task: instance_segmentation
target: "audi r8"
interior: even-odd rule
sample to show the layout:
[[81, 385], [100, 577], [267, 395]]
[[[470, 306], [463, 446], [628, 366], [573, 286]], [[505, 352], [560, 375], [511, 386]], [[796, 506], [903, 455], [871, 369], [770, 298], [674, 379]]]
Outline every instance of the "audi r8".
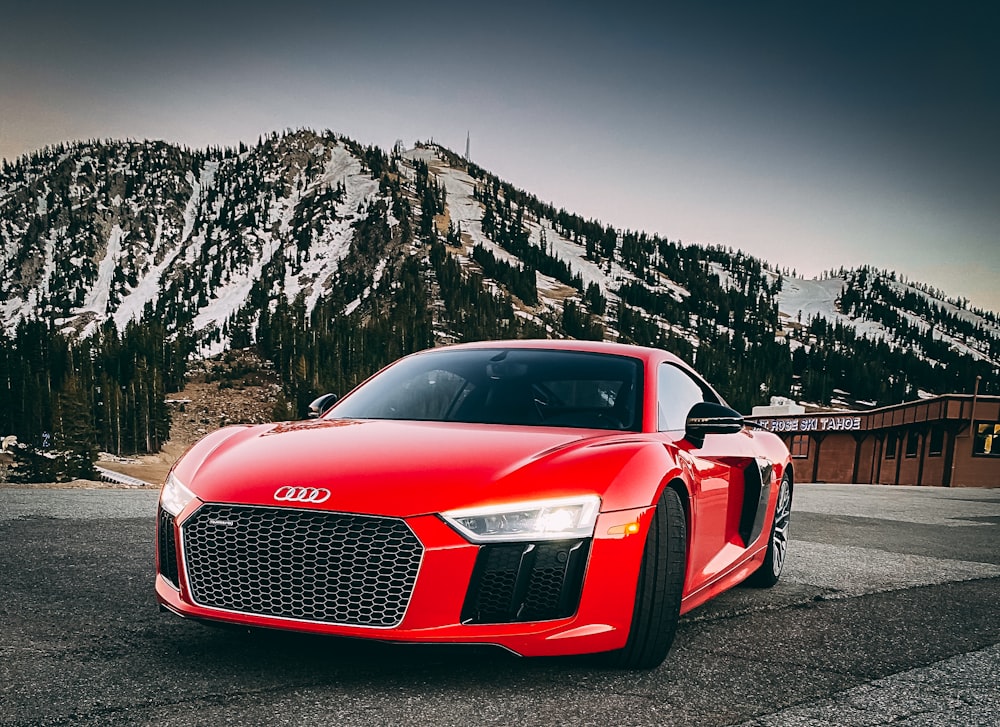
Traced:
[[226, 427], [206, 436], [177, 461], [162, 488], [158, 509], [156, 595], [163, 609], [198, 620], [398, 642], [490, 644], [527, 656], [597, 653], [620, 668], [651, 668], [661, 663], [669, 651], [680, 616], [742, 581], [765, 587], [776, 584], [785, 563], [793, 483], [790, 455], [778, 436], [751, 428], [706, 381], [680, 359], [664, 351], [621, 344], [548, 340], [473, 343], [431, 349], [399, 359], [332, 404], [332, 395], [316, 401], [319, 417], [303, 421]]

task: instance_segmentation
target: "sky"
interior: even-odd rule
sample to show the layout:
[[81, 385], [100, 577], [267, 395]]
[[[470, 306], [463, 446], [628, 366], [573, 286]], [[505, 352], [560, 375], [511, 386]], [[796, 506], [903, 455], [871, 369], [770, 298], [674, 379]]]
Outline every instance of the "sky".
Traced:
[[933, 286], [980, 307], [1000, 311], [1000, 15], [989, 2], [659, 2], [453, 2], [449, 0], [261, 3], [178, 0], [162, 3], [0, 0], [0, 157], [10, 159], [52, 143], [91, 138], [162, 139], [194, 147], [252, 142], [270, 131], [302, 128], [327, 129], [385, 149], [431, 139], [462, 154], [468, 134], [472, 161], [545, 201], [622, 229], [641, 230], [688, 243], [723, 244], [810, 278], [835, 268], [872, 265]]

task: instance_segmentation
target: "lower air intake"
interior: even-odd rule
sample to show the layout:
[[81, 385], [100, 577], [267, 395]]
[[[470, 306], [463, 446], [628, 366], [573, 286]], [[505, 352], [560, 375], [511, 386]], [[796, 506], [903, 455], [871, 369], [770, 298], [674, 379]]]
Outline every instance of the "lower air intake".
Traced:
[[179, 583], [174, 518], [160, 507], [158, 514], [157, 534], [158, 554], [159, 573], [176, 589]]
[[463, 623], [504, 623], [548, 620], [572, 616], [578, 607], [589, 548], [590, 540], [571, 540], [481, 546], [462, 614]]

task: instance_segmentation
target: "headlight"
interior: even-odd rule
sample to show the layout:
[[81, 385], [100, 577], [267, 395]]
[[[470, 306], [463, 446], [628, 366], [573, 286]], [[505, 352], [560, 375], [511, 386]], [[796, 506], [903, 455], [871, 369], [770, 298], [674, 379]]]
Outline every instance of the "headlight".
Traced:
[[177, 517], [180, 513], [197, 496], [186, 487], [171, 473], [170, 473], [161, 491], [160, 500], [160, 504], [163, 509], [175, 517]]
[[461, 534], [474, 543], [491, 542], [568, 539], [592, 536], [600, 506], [600, 499], [596, 494], [576, 497], [533, 501], [457, 510], [442, 513], [442, 517]]

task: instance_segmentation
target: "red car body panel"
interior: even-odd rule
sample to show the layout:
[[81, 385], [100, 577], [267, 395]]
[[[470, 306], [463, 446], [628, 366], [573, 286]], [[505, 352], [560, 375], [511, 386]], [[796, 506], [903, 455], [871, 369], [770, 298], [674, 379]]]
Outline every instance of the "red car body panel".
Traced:
[[[273, 495], [277, 485], [336, 487], [337, 508], [343, 511], [404, 517], [496, 502], [603, 491], [637, 449], [631, 441], [593, 430], [385, 420], [313, 420], [228, 428], [229, 437], [218, 443], [206, 457], [181, 459], [173, 473], [184, 482], [198, 481], [198, 495], [209, 501], [229, 502], [237, 485], [241, 504], [274, 505]], [[561, 480], [539, 485], [553, 468], [559, 468]], [[591, 457], [590, 446], [599, 447], [600, 457]]]
[[[771, 487], [763, 529], [754, 542], [744, 545], [738, 532], [743, 504], [743, 471], [758, 457], [772, 464], [772, 484], [780, 482], [790, 462], [787, 450], [775, 434], [745, 429], [737, 434], [709, 434], [698, 447], [679, 431], [657, 432], [656, 371], [662, 362], [692, 370], [672, 355], [659, 350], [614, 344], [568, 341], [520, 341], [471, 344], [452, 348], [518, 348], [586, 351], [638, 358], [644, 366], [642, 432], [507, 425], [334, 418], [336, 409], [320, 420], [225, 428], [206, 436], [180, 459], [171, 473], [197, 496], [176, 517], [174, 538], [178, 568], [176, 588], [160, 573], [156, 580], [156, 597], [164, 607], [182, 616], [262, 627], [403, 642], [496, 644], [526, 657], [586, 653], [622, 648], [628, 636], [645, 537], [662, 490], [669, 485], [683, 491], [688, 525], [688, 562], [681, 611], [686, 612], [748, 577], [763, 561], [779, 488]], [[180, 527], [204, 503], [224, 503], [274, 508], [277, 487], [326, 487], [333, 495], [322, 503], [295, 503], [295, 508], [403, 519], [425, 549], [409, 602], [400, 624], [389, 628], [326, 623], [228, 611], [196, 605], [188, 579]], [[576, 610], [571, 617], [511, 623], [462, 623], [462, 612], [480, 549], [438, 515], [449, 510], [585, 494], [599, 494], [601, 503]], [[638, 533], [626, 535], [622, 531], [629, 523], [639, 523]]]

